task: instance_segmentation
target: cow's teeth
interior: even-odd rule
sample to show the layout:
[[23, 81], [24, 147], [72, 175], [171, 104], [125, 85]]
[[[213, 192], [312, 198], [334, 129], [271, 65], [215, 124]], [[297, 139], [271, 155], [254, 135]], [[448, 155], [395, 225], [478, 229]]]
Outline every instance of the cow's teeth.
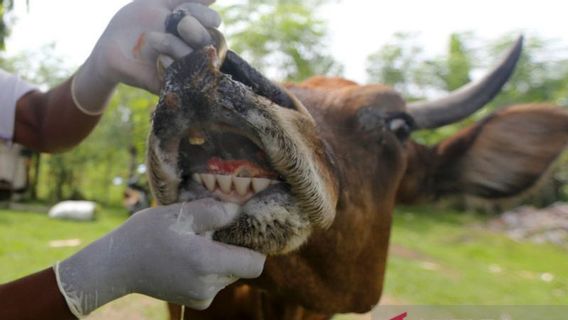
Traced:
[[215, 175], [216, 178], [220, 188], [222, 191], [223, 192], [227, 194], [231, 192], [232, 181], [232, 177], [229, 175]]
[[189, 137], [189, 143], [192, 145], [203, 145], [205, 143], [205, 139], [201, 137]]
[[233, 176], [232, 179], [236, 190], [239, 195], [243, 196], [247, 194], [249, 190], [251, 182], [251, 178]]
[[218, 186], [221, 191], [226, 194], [230, 194], [234, 191], [241, 196], [245, 196], [251, 191], [255, 194], [263, 191], [272, 185], [280, 183], [280, 181], [266, 178], [261, 178], [239, 177], [232, 175], [211, 174], [205, 173], [195, 173], [191, 175], [193, 180], [203, 185], [212, 193], [216, 188]]
[[213, 191], [215, 190], [216, 180], [214, 175], [212, 174], [201, 174], [201, 177], [206, 187], [209, 191]]
[[202, 184], [202, 180], [200, 174], [196, 173], [195, 172], [192, 176], [192, 179], [197, 182], [197, 183]]
[[205, 143], [205, 137], [202, 131], [195, 129], [190, 129], [188, 139], [190, 144], [193, 145], [201, 145]]
[[252, 187], [254, 192], [257, 193], [262, 191], [266, 189], [270, 184], [270, 179], [262, 178], [252, 178]]

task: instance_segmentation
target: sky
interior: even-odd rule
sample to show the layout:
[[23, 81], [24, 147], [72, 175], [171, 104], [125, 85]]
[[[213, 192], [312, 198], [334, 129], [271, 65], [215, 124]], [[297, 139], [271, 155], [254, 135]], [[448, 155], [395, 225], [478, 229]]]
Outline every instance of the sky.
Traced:
[[[332, 1], [317, 14], [329, 23], [329, 48], [333, 56], [345, 66], [345, 77], [361, 82], [366, 82], [365, 69], [366, 57], [386, 43], [395, 32], [419, 32], [419, 39], [427, 54], [432, 56], [443, 53], [446, 48], [449, 35], [453, 32], [472, 31], [482, 39], [491, 40], [511, 31], [517, 30], [557, 40], [560, 49], [568, 51], [568, 24], [566, 16], [568, 1], [560, 0], [407, 0], [330, 0]], [[11, 36], [7, 43], [8, 54], [14, 54], [24, 50], [36, 50], [46, 44], [55, 43], [55, 53], [63, 57], [69, 67], [79, 66], [88, 55], [114, 13], [129, 1], [123, 0], [30, 0], [28, 9], [24, 0], [16, 0], [15, 16], [16, 20]], [[221, 4], [225, 0], [216, 0]]]

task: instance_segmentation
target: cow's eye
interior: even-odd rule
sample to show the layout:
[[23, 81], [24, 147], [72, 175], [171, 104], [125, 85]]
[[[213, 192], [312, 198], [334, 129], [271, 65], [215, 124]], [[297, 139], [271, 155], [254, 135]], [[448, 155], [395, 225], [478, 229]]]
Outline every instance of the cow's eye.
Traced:
[[364, 134], [377, 137], [381, 141], [384, 137], [384, 133], [390, 131], [395, 135], [399, 141], [404, 142], [409, 137], [411, 133], [416, 127], [415, 122], [411, 116], [404, 112], [384, 112], [378, 108], [372, 107], [365, 107], [358, 110], [357, 115], [357, 121], [360, 129]]
[[398, 112], [394, 113], [390, 113], [386, 119], [386, 124], [388, 129], [395, 134], [398, 139], [403, 142], [409, 137], [411, 133], [415, 128], [415, 123], [412, 117], [406, 113], [402, 112]]

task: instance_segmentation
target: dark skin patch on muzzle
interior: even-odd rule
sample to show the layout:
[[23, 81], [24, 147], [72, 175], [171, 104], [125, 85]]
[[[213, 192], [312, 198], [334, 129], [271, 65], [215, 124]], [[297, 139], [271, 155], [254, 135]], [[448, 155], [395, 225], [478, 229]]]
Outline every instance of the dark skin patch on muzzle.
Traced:
[[[251, 88], [253, 92], [268, 99], [285, 108], [296, 109], [294, 101], [286, 91], [268, 79], [249, 64], [237, 54], [231, 50], [227, 50], [226, 54], [222, 62], [220, 70], [224, 73], [232, 76], [233, 80], [237, 81]], [[165, 25], [167, 32], [179, 37], [178, 26], [179, 22], [188, 14], [184, 9], [178, 9], [167, 17]], [[217, 37], [212, 31], [212, 37], [215, 38]]]

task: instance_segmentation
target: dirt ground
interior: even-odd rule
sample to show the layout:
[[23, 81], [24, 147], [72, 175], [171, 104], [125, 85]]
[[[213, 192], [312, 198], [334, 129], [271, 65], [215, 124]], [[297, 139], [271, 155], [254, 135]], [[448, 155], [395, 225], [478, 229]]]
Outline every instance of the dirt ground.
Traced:
[[97, 310], [84, 319], [93, 320], [164, 320], [168, 319], [166, 303], [143, 295], [133, 294], [112, 302]]
[[[113, 302], [105, 306], [94, 312], [85, 319], [90, 320], [169, 320], [166, 305], [164, 302], [141, 295], [133, 294]], [[371, 320], [371, 313], [362, 315], [356, 314], [342, 315], [337, 319], [362, 320]], [[404, 302], [388, 297], [384, 297], [380, 300], [382, 305], [400, 305]]]

